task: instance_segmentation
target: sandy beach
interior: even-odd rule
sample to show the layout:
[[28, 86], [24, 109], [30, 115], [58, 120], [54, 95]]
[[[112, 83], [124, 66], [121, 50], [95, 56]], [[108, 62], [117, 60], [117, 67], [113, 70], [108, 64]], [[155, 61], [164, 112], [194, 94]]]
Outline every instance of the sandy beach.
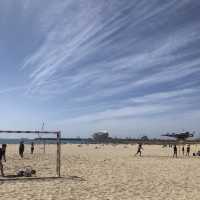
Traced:
[[[68, 144], [62, 146], [62, 162], [61, 173], [63, 178], [59, 179], [24, 180], [10, 181], [0, 181], [0, 199], [5, 199], [26, 200], [30, 199], [35, 200], [51, 200], [55, 199], [60, 200], [76, 200], [80, 199], [103, 200], [120, 200], [125, 199], [129, 200], [152, 199], [157, 200], [162, 199], [177, 200], [190, 199], [195, 200], [199, 199], [200, 193], [200, 177], [199, 172], [200, 158], [196, 157], [186, 157], [172, 158], [172, 149], [159, 146], [145, 145], [142, 157], [134, 157], [137, 147], [136, 145], [76, 145]], [[49, 177], [56, 176], [56, 145], [47, 145], [45, 155], [41, 146], [35, 146], [35, 151], [33, 155], [30, 154], [30, 145], [25, 145], [25, 156], [23, 160], [19, 158], [17, 145], [8, 145], [7, 154], [7, 161], [4, 165], [4, 170], [6, 175], [16, 174], [17, 170], [25, 166], [30, 166], [37, 171], [37, 177]], [[199, 147], [193, 146], [192, 153]]]

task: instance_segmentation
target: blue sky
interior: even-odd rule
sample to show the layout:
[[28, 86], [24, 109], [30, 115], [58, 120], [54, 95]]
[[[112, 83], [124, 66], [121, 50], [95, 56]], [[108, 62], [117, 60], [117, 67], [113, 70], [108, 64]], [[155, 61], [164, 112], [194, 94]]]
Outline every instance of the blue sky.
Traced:
[[0, 107], [1, 113], [0, 120], [2, 129], [39, 129], [44, 121], [46, 129], [62, 130], [65, 137], [90, 136], [94, 131], [108, 130], [112, 136], [137, 137], [144, 135], [155, 137], [163, 133], [170, 131], [194, 130], [200, 133], [200, 13], [200, 1], [196, 0], [112, 0], [41, 0], [0, 0]]

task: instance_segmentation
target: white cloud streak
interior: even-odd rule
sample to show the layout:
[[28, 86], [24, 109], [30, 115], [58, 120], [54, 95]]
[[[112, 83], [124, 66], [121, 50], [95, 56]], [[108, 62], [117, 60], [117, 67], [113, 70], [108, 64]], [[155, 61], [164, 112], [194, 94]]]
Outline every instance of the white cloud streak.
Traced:
[[[198, 16], [191, 13], [192, 5], [200, 6], [197, 1], [181, 1], [175, 0], [162, 2], [154, 0], [150, 3], [146, 0], [124, 1], [96, 1], [71, 0], [67, 1], [44, 1], [40, 5], [39, 1], [21, 1], [24, 16], [30, 16], [31, 9], [35, 11], [35, 18], [38, 34], [43, 40], [34, 53], [30, 54], [25, 60], [21, 69], [28, 74], [29, 82], [27, 94], [48, 98], [53, 97], [60, 98], [64, 108], [68, 110], [81, 110], [85, 105], [87, 109], [73, 117], [67, 116], [67, 120], [82, 122], [111, 120], [121, 118], [144, 117], [163, 113], [172, 113], [183, 108], [189, 109], [189, 104], [200, 98], [196, 95], [199, 91], [197, 75], [200, 75], [200, 62], [199, 55], [200, 29]], [[65, 98], [70, 105], [65, 106]], [[192, 83], [187, 87], [185, 83]], [[181, 14], [185, 11], [184, 16]], [[97, 109], [93, 110], [96, 105]]]

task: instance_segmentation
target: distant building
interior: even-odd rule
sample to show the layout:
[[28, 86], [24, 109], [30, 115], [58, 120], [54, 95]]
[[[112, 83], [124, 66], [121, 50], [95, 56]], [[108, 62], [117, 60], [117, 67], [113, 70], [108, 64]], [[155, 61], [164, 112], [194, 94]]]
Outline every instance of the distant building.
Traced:
[[140, 138], [142, 139], [140, 140], [148, 140], [150, 139], [146, 136], [144, 136]]
[[97, 142], [104, 142], [108, 141], [109, 137], [109, 133], [106, 131], [101, 131], [94, 133], [92, 136], [93, 140]]

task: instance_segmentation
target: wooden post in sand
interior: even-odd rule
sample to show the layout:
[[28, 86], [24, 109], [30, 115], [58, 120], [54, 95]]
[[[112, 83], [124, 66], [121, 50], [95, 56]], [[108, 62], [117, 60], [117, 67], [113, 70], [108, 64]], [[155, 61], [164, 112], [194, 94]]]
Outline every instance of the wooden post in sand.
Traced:
[[45, 155], [45, 139], [43, 142], [43, 152]]
[[57, 132], [57, 165], [56, 166], [57, 176], [60, 177], [61, 175], [60, 171], [61, 167], [61, 141], [60, 143], [61, 132]]

